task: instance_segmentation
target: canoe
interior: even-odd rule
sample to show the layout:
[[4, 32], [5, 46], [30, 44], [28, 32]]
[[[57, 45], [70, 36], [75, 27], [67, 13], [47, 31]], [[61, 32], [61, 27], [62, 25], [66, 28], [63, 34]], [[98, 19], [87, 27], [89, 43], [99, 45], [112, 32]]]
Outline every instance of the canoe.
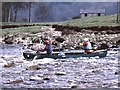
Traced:
[[27, 51], [23, 52], [23, 55], [25, 59], [32, 59], [36, 58], [37, 59], [50, 58], [56, 59], [63, 58], [72, 58], [85, 57], [94, 57], [98, 56], [99, 58], [106, 57], [107, 53], [107, 50], [101, 50], [94, 52], [92, 52], [88, 54], [84, 52], [78, 51], [73, 50], [75, 51], [70, 50], [72, 51], [62, 52], [53, 52], [51, 56], [46, 55], [46, 52], [37, 53], [29, 51]]

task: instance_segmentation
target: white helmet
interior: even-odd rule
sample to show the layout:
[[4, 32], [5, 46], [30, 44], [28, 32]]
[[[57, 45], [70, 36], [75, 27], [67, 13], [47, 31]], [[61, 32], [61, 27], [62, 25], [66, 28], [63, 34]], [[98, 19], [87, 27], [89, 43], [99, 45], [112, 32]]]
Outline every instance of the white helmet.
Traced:
[[84, 41], [89, 41], [89, 39], [88, 38], [84, 38]]

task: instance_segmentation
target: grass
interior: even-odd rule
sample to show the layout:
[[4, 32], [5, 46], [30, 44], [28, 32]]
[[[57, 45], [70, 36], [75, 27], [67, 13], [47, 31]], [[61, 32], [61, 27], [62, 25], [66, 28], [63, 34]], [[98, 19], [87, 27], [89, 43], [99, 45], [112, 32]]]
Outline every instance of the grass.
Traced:
[[28, 24], [28, 25], [31, 24], [29, 25], [33, 24], [40, 25], [40, 26], [45, 25], [54, 25], [52, 24], [66, 25], [75, 26], [84, 27], [99, 26], [118, 26], [117, 21], [116, 22], [117, 15], [115, 14], [116, 15], [111, 15], [96, 17], [86, 18], [78, 19], [74, 19], [62, 22], [38, 22], [32, 23], [34, 22], [30, 23], [26, 22], [26, 23], [25, 22], [21, 22], [9, 23], [4, 22], [2, 23], [3, 25], [12, 24]]
[[4, 22], [3, 24], [5, 25], [12, 24], [36, 24], [37, 26], [24, 27], [14, 28], [10, 28], [2, 29], [2, 31], [6, 32], [10, 31], [8, 32], [21, 32], [21, 33], [25, 32], [29, 32], [34, 33], [41, 32], [41, 26], [44, 25], [52, 25], [56, 24], [61, 25], [67, 25], [74, 26], [85, 27], [100, 26], [118, 26], [117, 22], [116, 21], [116, 15], [107, 15], [109, 16], [94, 17], [88, 18], [78, 19], [74, 19], [62, 22], [48, 22], [42, 23], [44, 22], [40, 23], [42, 22], [37, 23], [39, 22], [35, 23], [23, 23], [25, 22], [21, 23], [8, 23]]
[[117, 22], [116, 21], [116, 15], [111, 15], [109, 16], [94, 17], [90, 18], [76, 19], [63, 22], [62, 21], [62, 25], [67, 25], [74, 26], [85, 27], [98, 26], [118, 26]]

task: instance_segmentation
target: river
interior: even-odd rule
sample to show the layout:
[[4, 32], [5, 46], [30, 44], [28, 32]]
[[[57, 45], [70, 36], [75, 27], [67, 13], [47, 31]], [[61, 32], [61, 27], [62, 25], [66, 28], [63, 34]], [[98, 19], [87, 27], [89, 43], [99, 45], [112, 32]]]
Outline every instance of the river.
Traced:
[[[110, 49], [108, 52], [107, 57], [103, 58], [93, 57], [95, 58], [78, 58], [58, 59], [54, 59], [46, 58], [37, 60], [29, 61], [25, 60], [22, 54], [23, 51], [22, 46], [23, 45], [9, 45], [1, 44], [0, 47], [0, 71], [2, 79], [1, 77], [0, 80], [0, 88], [99, 88], [103, 87], [110, 88], [118, 88], [118, 73], [119, 75], [118, 68], [118, 54], [120, 49], [119, 48], [115, 49]], [[35, 69], [32, 70], [29, 68], [28, 67], [32, 66], [35, 65], [39, 66], [39, 68], [34, 70]], [[7, 67], [4, 66], [8, 64], [12, 65]]]

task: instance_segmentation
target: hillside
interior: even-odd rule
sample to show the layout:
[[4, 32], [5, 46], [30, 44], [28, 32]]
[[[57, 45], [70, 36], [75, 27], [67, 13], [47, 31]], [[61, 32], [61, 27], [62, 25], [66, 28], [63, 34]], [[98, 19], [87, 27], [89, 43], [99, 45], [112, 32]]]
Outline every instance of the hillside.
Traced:
[[81, 27], [85, 27], [98, 26], [118, 26], [117, 22], [116, 21], [116, 15], [109, 15], [107, 16], [95, 17], [89, 18], [77, 19], [65, 21], [60, 24], [64, 25], [77, 26]]
[[98, 17], [85, 18], [81, 19], [73, 19], [62, 22], [44, 22], [30, 23], [2, 23], [4, 28], [4, 25], [29, 25], [38, 26], [41, 25], [39, 26], [44, 25], [55, 25], [53, 24], [60, 25], [68, 25], [72, 26], [85, 27], [100, 26], [118, 26], [118, 24], [116, 20], [116, 16], [117, 18], [116, 14], [114, 15], [110, 15]]

